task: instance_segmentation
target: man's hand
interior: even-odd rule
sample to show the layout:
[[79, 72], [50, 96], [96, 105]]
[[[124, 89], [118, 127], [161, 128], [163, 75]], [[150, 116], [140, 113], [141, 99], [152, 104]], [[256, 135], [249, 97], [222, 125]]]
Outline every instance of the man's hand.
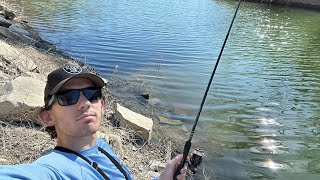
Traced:
[[[163, 172], [159, 177], [158, 180], [173, 180], [175, 173], [179, 165], [179, 164], [183, 157], [182, 154], [180, 154], [171, 160], [167, 163]], [[187, 172], [187, 168], [185, 165], [185, 167], [181, 169], [180, 173], [177, 177], [178, 180], [185, 180], [186, 172]]]

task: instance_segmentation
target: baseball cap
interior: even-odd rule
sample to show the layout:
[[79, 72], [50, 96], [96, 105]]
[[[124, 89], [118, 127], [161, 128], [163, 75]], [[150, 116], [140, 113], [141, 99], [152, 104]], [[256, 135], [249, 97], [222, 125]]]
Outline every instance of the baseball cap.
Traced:
[[102, 78], [91, 71], [90, 71], [88, 67], [80, 67], [79, 65], [75, 64], [67, 64], [55, 70], [48, 74], [47, 78], [47, 82], [45, 87], [44, 96], [45, 107], [47, 107], [49, 101], [52, 95], [56, 94], [65, 83], [74, 78], [86, 78], [92, 81], [92, 82], [95, 86], [96, 87], [101, 88], [105, 86], [105, 82]]

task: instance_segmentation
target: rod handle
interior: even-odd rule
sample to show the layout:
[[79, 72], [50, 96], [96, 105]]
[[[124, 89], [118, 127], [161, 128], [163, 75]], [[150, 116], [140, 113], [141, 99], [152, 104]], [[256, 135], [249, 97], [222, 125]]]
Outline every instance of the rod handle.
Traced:
[[174, 180], [177, 180], [177, 176], [179, 175], [181, 170], [184, 166], [186, 162], [191, 146], [192, 142], [191, 144], [191, 140], [187, 140], [189, 141], [186, 141], [183, 152], [183, 156], [182, 160], [181, 160], [179, 165], [176, 171], [174, 176]]

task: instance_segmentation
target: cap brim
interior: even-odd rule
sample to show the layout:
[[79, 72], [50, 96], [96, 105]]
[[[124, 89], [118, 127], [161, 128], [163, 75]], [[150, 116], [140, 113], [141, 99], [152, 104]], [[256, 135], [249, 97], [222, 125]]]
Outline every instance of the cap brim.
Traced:
[[85, 74], [81, 74], [75, 75], [64, 80], [59, 83], [50, 91], [49, 95], [53, 95], [56, 94], [65, 83], [74, 78], [85, 78], [91, 80], [95, 86], [96, 87], [101, 88], [105, 86], [105, 83], [102, 78], [96, 75], [88, 73], [83, 73]]

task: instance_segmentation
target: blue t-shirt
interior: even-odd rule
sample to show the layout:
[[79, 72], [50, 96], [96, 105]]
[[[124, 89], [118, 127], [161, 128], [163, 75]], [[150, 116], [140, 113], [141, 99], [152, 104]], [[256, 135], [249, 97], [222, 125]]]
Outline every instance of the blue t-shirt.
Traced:
[[[31, 164], [9, 165], [4, 165], [0, 166], [0, 180], [4, 179], [9, 180], [13, 179], [40, 180], [48, 179], [55, 180], [78, 180], [82, 179], [84, 180], [103, 179], [102, 175], [88, 163], [86, 161], [74, 154], [53, 150], [38, 159]], [[112, 180], [121, 180], [125, 179], [124, 175], [120, 171], [111, 161], [107, 156], [98, 150], [98, 146], [102, 148], [112, 156], [119, 162], [120, 160], [107, 143], [103, 139], [98, 139], [97, 145], [94, 146], [86, 150], [80, 152], [80, 154], [84, 156], [93, 162], [96, 162], [101, 170]], [[120, 163], [121, 165], [128, 175], [129, 179], [133, 179], [131, 174], [127, 167]]]

